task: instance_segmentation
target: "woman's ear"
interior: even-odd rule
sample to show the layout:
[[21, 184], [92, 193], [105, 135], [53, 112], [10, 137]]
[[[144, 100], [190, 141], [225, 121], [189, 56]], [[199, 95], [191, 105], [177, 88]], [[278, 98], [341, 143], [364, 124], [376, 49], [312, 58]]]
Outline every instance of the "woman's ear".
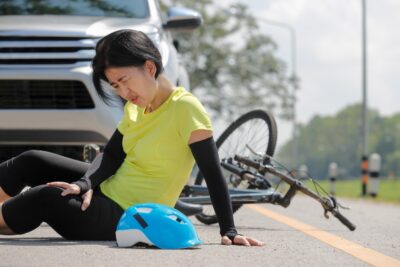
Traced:
[[146, 72], [147, 70], [154, 79], [155, 77], [155, 75], [157, 71], [157, 68], [154, 62], [150, 60], [146, 60], [145, 65]]

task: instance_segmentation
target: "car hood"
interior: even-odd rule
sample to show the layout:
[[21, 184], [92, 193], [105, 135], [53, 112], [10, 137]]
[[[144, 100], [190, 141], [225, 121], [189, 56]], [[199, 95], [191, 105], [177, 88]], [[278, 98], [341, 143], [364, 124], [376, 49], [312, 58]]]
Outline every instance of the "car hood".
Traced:
[[139, 30], [151, 35], [158, 32], [158, 28], [150, 23], [148, 19], [117, 18], [80, 16], [58, 16], [50, 15], [24, 16], [0, 16], [0, 36], [55, 36], [77, 36], [83, 36], [102, 37], [116, 30], [123, 29], [134, 29]]

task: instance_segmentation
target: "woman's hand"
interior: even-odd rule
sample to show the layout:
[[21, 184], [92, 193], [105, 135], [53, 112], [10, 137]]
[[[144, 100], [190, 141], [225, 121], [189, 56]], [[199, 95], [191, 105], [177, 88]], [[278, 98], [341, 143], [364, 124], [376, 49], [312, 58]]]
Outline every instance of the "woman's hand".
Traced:
[[[266, 245], [262, 242], [258, 240], [253, 238], [240, 235], [236, 235], [234, 238], [233, 243], [233, 245], [252, 246], [263, 246]], [[232, 241], [227, 237], [229, 236], [223, 236], [221, 240], [221, 244], [226, 245], [232, 245]]]
[[[78, 185], [64, 182], [51, 182], [46, 184], [49, 186], [58, 187], [63, 189], [61, 195], [64, 196], [72, 194], [70, 195], [79, 195], [80, 193], [80, 189]], [[91, 189], [86, 192], [86, 193], [82, 195], [83, 202], [81, 207], [82, 211], [84, 211], [89, 207], [93, 194], [93, 190]]]

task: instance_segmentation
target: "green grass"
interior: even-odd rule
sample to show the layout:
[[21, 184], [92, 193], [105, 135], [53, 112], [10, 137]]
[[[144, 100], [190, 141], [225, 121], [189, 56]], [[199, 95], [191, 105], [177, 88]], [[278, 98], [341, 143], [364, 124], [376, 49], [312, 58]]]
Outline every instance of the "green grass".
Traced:
[[[378, 193], [377, 197], [373, 198], [369, 195], [365, 198], [374, 199], [378, 201], [390, 202], [400, 204], [400, 179], [390, 180], [385, 179], [381, 179], [379, 182]], [[361, 198], [362, 187], [360, 179], [353, 179], [355, 180], [336, 181], [336, 196], [341, 197], [357, 198]], [[329, 181], [324, 180], [319, 182], [320, 185], [329, 193]], [[307, 182], [310, 189], [315, 188]]]

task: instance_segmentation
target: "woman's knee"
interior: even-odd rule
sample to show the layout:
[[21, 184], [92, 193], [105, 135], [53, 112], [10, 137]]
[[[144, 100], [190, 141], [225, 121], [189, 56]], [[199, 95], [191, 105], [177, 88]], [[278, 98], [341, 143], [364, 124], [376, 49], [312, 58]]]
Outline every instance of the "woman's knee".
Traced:
[[24, 207], [29, 207], [39, 212], [40, 211], [41, 213], [43, 209], [47, 209], [50, 206], [54, 206], [64, 196], [61, 196], [62, 189], [57, 187], [53, 187], [46, 185], [40, 185], [28, 189], [28, 190], [24, 191], [20, 194], [19, 198], [21, 198], [21, 202], [24, 203]]
[[41, 208], [43, 212], [43, 216], [47, 218], [57, 214], [59, 211], [68, 209], [75, 209], [80, 210], [81, 204], [81, 198], [77, 195], [72, 195], [62, 196], [61, 194], [63, 190], [62, 188], [44, 185], [39, 185], [30, 190], [35, 190], [35, 200]]
[[36, 206], [41, 207], [47, 204], [47, 202], [51, 200], [53, 198], [57, 198], [59, 194], [61, 196], [62, 189], [55, 187], [51, 187], [47, 185], [43, 184], [45, 185], [41, 185], [30, 188], [29, 189], [22, 192], [19, 196], [19, 197], [24, 200], [22, 201], [33, 206]]
[[15, 167], [19, 169], [17, 172], [20, 180], [22, 181], [25, 186], [33, 187], [38, 185], [45, 184], [48, 180], [49, 175], [51, 175], [53, 163], [52, 163], [51, 159], [53, 155], [49, 152], [37, 150], [29, 150], [22, 153], [16, 157], [14, 161]]
[[10, 199], [3, 203], [2, 209], [4, 221], [7, 222], [8, 227], [15, 233], [20, 234], [26, 233], [36, 228], [43, 222], [47, 203], [43, 200], [49, 198], [45, 197], [50, 194], [50, 190], [48, 190], [46, 185], [42, 185], [25, 191]]
[[[40, 164], [42, 155], [42, 151], [34, 150], [29, 150], [18, 155], [0, 164], [0, 185], [6, 194], [10, 196], [14, 196], [21, 192], [24, 187], [29, 184], [30, 180], [32, 180], [32, 177], [36, 177], [36, 173], [44, 167]], [[6, 198], [2, 199], [5, 200]]]
[[24, 165], [28, 164], [29, 165], [35, 166], [39, 163], [43, 162], [43, 160], [44, 156], [47, 152], [39, 150], [28, 150], [18, 155], [15, 159], [16, 160], [20, 163]]
[[31, 189], [29, 189], [34, 191], [36, 201], [40, 202], [41, 205], [44, 206], [51, 204], [52, 204], [59, 199], [63, 198], [63, 196], [61, 196], [63, 189], [56, 187], [45, 185], [40, 185]]

